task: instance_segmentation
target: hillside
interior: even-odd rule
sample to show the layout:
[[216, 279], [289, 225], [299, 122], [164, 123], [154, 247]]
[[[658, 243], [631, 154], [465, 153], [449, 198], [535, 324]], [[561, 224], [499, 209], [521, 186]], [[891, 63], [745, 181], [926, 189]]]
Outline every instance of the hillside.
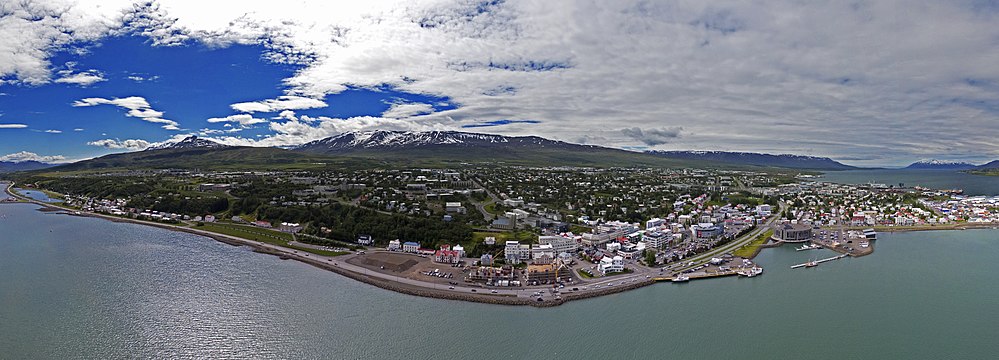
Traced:
[[[377, 131], [371, 132], [346, 133], [302, 145], [293, 149], [295, 151], [314, 154], [333, 155], [345, 158], [365, 159], [372, 162], [407, 163], [426, 165], [464, 163], [500, 163], [521, 165], [558, 166], [630, 167], [634, 166], [675, 167], [694, 166], [696, 162], [661, 158], [642, 153], [596, 146], [575, 144], [532, 136], [517, 137], [449, 131], [410, 132], [394, 131]], [[708, 167], [712, 166], [731, 167], [724, 164], [699, 164]]]
[[10, 162], [6, 161], [0, 161], [0, 173], [11, 172], [36, 170], [41, 169], [48, 168], [56, 166], [56, 164], [52, 164], [35, 161]]
[[819, 157], [784, 154], [779, 155], [743, 152], [705, 151], [649, 151], [648, 153], [657, 156], [670, 159], [683, 160], [709, 161], [732, 164], [748, 165], [797, 169], [822, 170], [849, 170], [858, 168], [846, 165], [825, 157]]
[[924, 160], [913, 163], [906, 167], [905, 169], [920, 170], [967, 170], [977, 168], [974, 164], [959, 162], [939, 160]]
[[163, 169], [167, 168], [186, 169], [213, 169], [300, 168], [315, 167], [317, 162], [321, 162], [323, 159], [282, 149], [272, 148], [237, 147], [226, 147], [222, 148], [167, 148], [106, 155], [101, 157], [46, 169], [45, 172], [59, 172], [101, 170]]

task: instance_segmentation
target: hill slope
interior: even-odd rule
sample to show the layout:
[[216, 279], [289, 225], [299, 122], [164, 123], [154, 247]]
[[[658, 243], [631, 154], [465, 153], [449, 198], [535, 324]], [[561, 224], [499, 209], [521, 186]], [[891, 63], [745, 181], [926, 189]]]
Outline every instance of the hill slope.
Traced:
[[[477, 163], [501, 163], [525, 165], [558, 166], [587, 166], [610, 167], [653, 166], [673, 167], [694, 165], [694, 162], [661, 158], [642, 153], [596, 146], [575, 144], [532, 136], [517, 137], [449, 131], [407, 132], [399, 131], [366, 132], [346, 133], [302, 145], [293, 149], [299, 152], [347, 157], [386, 162], [410, 162], [414, 164], [452, 163], [458, 162]], [[724, 164], [713, 164], [724, 168]]]
[[912, 163], [904, 169], [937, 170], [967, 170], [976, 168], [976, 166], [969, 163], [938, 160], [937, 160], [924, 160]]
[[718, 162], [731, 164], [752, 165], [766, 167], [775, 167], [795, 169], [826, 170], [843, 170], [856, 169], [856, 167], [846, 165], [825, 157], [819, 157], [783, 154], [779, 155], [743, 152], [703, 151], [651, 151], [647, 153], [670, 159], [675, 159]]
[[0, 161], [0, 173], [8, 172], [27, 171], [48, 168], [53, 167], [58, 165], [52, 164], [35, 161], [10, 162], [4, 161]]
[[184, 169], [242, 169], [265, 168], [298, 168], [313, 167], [315, 162], [323, 160], [315, 157], [282, 149], [272, 148], [234, 147], [213, 148], [213, 147], [196, 148], [183, 147], [146, 150], [142, 151], [107, 155], [97, 158], [59, 166], [44, 170], [54, 172], [100, 170], [163, 169], [167, 168]]

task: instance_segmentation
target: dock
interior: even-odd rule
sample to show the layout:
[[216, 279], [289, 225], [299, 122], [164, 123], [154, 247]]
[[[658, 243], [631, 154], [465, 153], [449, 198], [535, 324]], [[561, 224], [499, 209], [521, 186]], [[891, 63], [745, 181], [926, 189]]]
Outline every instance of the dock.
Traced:
[[[739, 273], [735, 270], [729, 270], [731, 271], [711, 272], [697, 272], [686, 274], [690, 281], [691, 280], [710, 278], [730, 276], [736, 275]], [[652, 278], [653, 281], [658, 282], [671, 282], [676, 277], [674, 276], [670, 277], [656, 277]]]
[[[826, 262], [841, 259], [846, 257], [850, 255], [846, 254], [842, 254], [840, 255], [815, 261], [816, 264], [820, 264]], [[803, 264], [799, 264], [791, 266], [791, 269], [794, 269], [804, 267], [808, 264], [806, 263], [801, 263]]]

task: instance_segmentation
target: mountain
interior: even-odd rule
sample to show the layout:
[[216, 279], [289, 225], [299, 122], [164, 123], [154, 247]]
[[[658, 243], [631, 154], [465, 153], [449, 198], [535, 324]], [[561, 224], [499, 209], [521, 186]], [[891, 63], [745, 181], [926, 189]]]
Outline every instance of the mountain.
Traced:
[[328, 159], [276, 148], [220, 146], [199, 142], [197, 147], [190, 142], [175, 147], [171, 146], [126, 153], [111, 154], [96, 158], [46, 169], [43, 171], [48, 172], [158, 169], [297, 169], [321, 166]]
[[370, 132], [351, 132], [315, 141], [293, 148], [292, 151], [314, 154], [331, 155], [341, 158], [354, 158], [369, 162], [432, 165], [447, 163], [502, 163], [519, 165], [562, 166], [627, 167], [636, 166], [673, 167], [692, 166], [692, 162], [660, 158], [642, 153], [590, 145], [575, 144], [532, 136], [509, 136], [449, 131], [410, 132], [406, 131], [374, 131]]
[[999, 169], [999, 160], [994, 160], [990, 162], [982, 165], [976, 166], [975, 169], [980, 170], [982, 170]]
[[976, 168], [976, 165], [968, 163], [942, 160], [930, 159], [932, 160], [924, 160], [918, 161], [909, 165], [904, 169], [938, 170], [967, 170]]
[[711, 161], [724, 163], [798, 169], [823, 170], [841, 170], [858, 169], [855, 167], [843, 164], [826, 157], [819, 157], [784, 154], [779, 155], [744, 152], [704, 151], [648, 151], [649, 154], [666, 158], [702, 161]]
[[48, 168], [53, 167], [58, 165], [52, 164], [35, 161], [10, 162], [4, 161], [0, 161], [0, 173], [6, 172], [27, 171]]
[[196, 135], [192, 135], [178, 141], [168, 142], [147, 148], [146, 150], [180, 149], [219, 149], [232, 147], [212, 140], [199, 138]]
[[395, 131], [374, 131], [370, 132], [351, 132], [311, 142], [294, 148], [296, 150], [324, 153], [346, 153], [367, 150], [407, 149], [424, 147], [455, 148], [480, 148], [484, 147], [499, 148], [510, 148], [514, 147], [531, 148], [543, 147], [586, 148], [590, 149], [598, 147], [566, 143], [534, 136], [512, 137], [499, 135], [471, 133], [454, 131], [435, 131], [417, 132]]

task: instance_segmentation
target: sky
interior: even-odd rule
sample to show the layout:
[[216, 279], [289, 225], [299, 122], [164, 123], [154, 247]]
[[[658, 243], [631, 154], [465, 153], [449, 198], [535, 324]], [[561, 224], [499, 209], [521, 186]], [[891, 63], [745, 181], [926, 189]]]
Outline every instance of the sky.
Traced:
[[37, 160], [63, 163], [114, 152], [133, 151], [193, 134], [244, 146], [292, 146], [350, 131], [395, 130], [453, 130], [511, 135], [537, 135], [552, 139], [635, 150], [721, 150], [825, 156], [859, 166], [895, 166], [930, 158], [984, 163], [999, 157], [999, 0], [881, 1], [456, 1], [120, 1], [21, 0], [0, 2], [0, 161]]

